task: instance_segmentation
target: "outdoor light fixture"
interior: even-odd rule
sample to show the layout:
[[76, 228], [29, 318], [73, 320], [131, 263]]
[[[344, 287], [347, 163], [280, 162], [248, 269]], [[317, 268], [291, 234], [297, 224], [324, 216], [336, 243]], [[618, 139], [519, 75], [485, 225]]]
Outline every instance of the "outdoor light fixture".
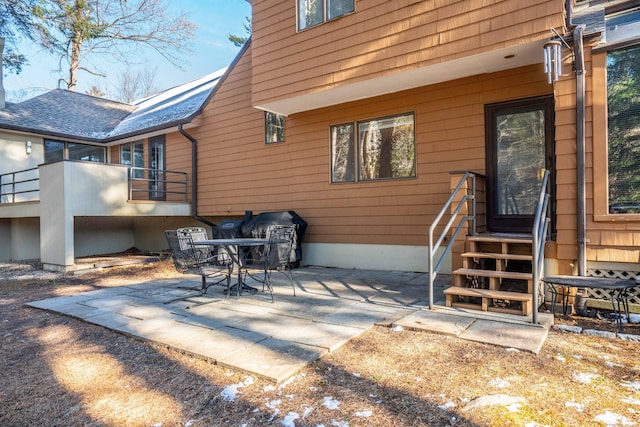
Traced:
[[544, 70], [548, 77], [548, 83], [550, 84], [554, 81], [558, 81], [560, 76], [562, 76], [562, 61], [561, 42], [558, 40], [553, 40], [544, 45]]
[[558, 32], [555, 28], [551, 28], [551, 32], [555, 34], [557, 38], [551, 40], [546, 44], [544, 46], [544, 70], [548, 77], [548, 83], [550, 84], [555, 81], [558, 81], [562, 74], [562, 45], [564, 44], [569, 50], [573, 57], [573, 50], [571, 47]]
[[26, 140], [26, 154], [29, 155], [31, 154], [32, 150], [32, 143], [29, 139], [27, 142]]

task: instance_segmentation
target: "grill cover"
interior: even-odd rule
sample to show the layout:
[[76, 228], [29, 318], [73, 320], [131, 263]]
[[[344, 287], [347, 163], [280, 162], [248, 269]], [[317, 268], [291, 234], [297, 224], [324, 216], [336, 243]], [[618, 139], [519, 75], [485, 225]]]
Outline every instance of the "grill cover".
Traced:
[[272, 224], [279, 225], [298, 225], [296, 232], [296, 236], [293, 247], [291, 258], [291, 263], [297, 263], [302, 260], [302, 244], [307, 227], [307, 222], [294, 211], [281, 211], [277, 212], [267, 212], [261, 213], [247, 220], [244, 220], [241, 229], [242, 236], [247, 237], [264, 237], [268, 226]]

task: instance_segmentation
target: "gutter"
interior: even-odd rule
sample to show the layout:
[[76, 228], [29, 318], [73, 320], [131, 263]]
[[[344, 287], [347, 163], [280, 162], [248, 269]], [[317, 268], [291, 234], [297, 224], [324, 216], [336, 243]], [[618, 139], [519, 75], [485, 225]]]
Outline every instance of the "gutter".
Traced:
[[197, 191], [198, 185], [197, 154], [197, 140], [183, 129], [183, 125], [181, 123], [178, 127], [179, 132], [187, 139], [191, 142], [192, 149], [192, 153], [191, 157], [192, 161], [192, 204], [193, 218], [213, 228], [217, 227], [216, 225], [198, 215], [198, 195]]

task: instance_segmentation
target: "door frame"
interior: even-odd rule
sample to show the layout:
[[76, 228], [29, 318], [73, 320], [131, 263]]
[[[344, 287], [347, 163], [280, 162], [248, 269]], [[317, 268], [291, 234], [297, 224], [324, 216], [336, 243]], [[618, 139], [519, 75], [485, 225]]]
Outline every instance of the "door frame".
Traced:
[[550, 215], [551, 221], [550, 230], [554, 229], [555, 223], [555, 121], [554, 98], [552, 94], [489, 104], [485, 104], [485, 144], [486, 154], [485, 158], [486, 166], [486, 211], [487, 231], [492, 232], [519, 233], [532, 233], [533, 215], [495, 215], [497, 193], [496, 188], [496, 175], [495, 158], [496, 154], [495, 139], [495, 116], [499, 113], [512, 113], [525, 112], [542, 107], [544, 112], [545, 126], [545, 167], [549, 172], [550, 199], [549, 204], [551, 211]]

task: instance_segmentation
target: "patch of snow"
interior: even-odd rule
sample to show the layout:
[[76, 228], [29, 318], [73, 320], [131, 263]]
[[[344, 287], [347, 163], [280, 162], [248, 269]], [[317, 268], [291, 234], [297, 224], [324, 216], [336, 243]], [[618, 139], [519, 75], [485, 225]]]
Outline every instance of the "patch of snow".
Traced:
[[499, 378], [495, 378], [491, 380], [490, 380], [488, 384], [493, 387], [499, 388], [503, 388], [511, 386], [510, 385], [510, 383], [506, 381]]
[[589, 384], [599, 376], [598, 374], [589, 373], [585, 373], [575, 374], [574, 372], [573, 377], [575, 381], [585, 384]]
[[349, 427], [349, 423], [346, 421], [338, 421], [334, 419], [332, 419], [331, 424], [332, 426], [339, 427]]
[[622, 399], [620, 400], [624, 403], [635, 405], [640, 405], [640, 399], [637, 399], [629, 397], [630, 398]]
[[578, 360], [583, 360], [583, 356], [581, 355], [575, 355], [574, 353], [573, 357]]
[[504, 351], [508, 352], [519, 353], [520, 351], [519, 349], [513, 348], [509, 347], [511, 348], [506, 348], [506, 350]]
[[340, 402], [331, 397], [328, 396], [323, 398], [323, 404], [327, 409], [334, 410], [338, 409]]
[[274, 386], [270, 384], [263, 387], [263, 392], [268, 392], [276, 390], [275, 386]]
[[521, 409], [522, 405], [523, 404], [517, 403], [512, 403], [514, 404], [507, 405], [506, 408], [508, 411], [513, 413], [517, 412]]
[[395, 325], [397, 326], [394, 326], [390, 329], [394, 332], [399, 332], [404, 331], [403, 327], [399, 325]]
[[559, 353], [556, 357], [557, 360], [561, 362], [566, 362], [566, 358], [562, 355], [560, 354]]
[[356, 411], [354, 415], [357, 417], [369, 417], [373, 414], [371, 410], [364, 410], [362, 411]]
[[615, 363], [608, 361], [606, 361], [604, 362], [605, 366], [612, 368], [617, 367], [624, 367], [623, 365]]
[[[640, 314], [629, 314], [629, 323], [640, 323]], [[626, 316], [623, 316], [621, 320], [622, 323], [626, 323], [628, 322]]]
[[577, 402], [571, 401], [567, 401], [569, 402], [565, 402], [565, 407], [569, 408], [573, 408], [577, 411], [579, 412], [583, 412], [585, 408], [584, 404]]
[[628, 388], [630, 388], [637, 391], [640, 391], [640, 382], [635, 382], [623, 381], [625, 382], [621, 383], [621, 386]]
[[290, 412], [281, 420], [281, 424], [286, 427], [295, 427], [295, 420], [299, 418], [299, 414], [298, 414], [294, 412]]
[[453, 408], [457, 406], [454, 402], [450, 401], [446, 403], [438, 406], [439, 409], [444, 410], [448, 410]]
[[278, 407], [282, 402], [279, 398], [275, 400], [270, 401], [266, 403], [265, 402], [265, 406], [270, 409], [277, 409]]
[[302, 406], [305, 406], [305, 410], [303, 411], [302, 418], [303, 419], [310, 415], [314, 410], [314, 408], [310, 406], [304, 405]]
[[353, 376], [357, 378], [360, 378], [361, 376], [361, 374], [359, 373], [353, 373]]
[[239, 392], [239, 389], [251, 385], [256, 381], [251, 377], [246, 377], [244, 381], [240, 383], [231, 385], [225, 386], [221, 393], [222, 398], [227, 401], [233, 401], [236, 399]]
[[594, 421], [604, 423], [607, 427], [624, 426], [634, 426], [637, 424], [623, 416], [609, 411], [605, 411], [605, 413], [598, 415], [594, 419]]
[[197, 421], [195, 420], [189, 420], [185, 423], [185, 427], [190, 427]]
[[462, 408], [462, 411], [468, 411], [479, 407], [488, 406], [504, 406], [506, 407], [518, 403], [522, 403], [526, 400], [522, 397], [517, 397], [501, 394], [495, 395], [487, 395], [474, 399]]

